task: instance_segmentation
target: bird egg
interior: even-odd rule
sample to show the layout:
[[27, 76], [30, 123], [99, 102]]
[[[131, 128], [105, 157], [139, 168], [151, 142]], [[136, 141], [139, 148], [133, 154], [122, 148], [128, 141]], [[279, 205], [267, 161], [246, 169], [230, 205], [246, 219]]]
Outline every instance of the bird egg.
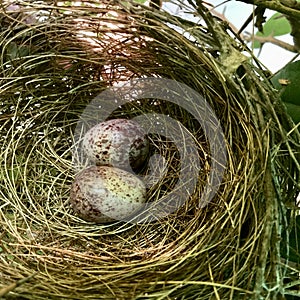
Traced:
[[146, 187], [142, 180], [135, 175], [122, 169], [105, 166], [91, 166], [85, 169], [84, 169], [76, 176], [71, 188], [70, 197], [70, 201], [74, 211], [84, 220], [99, 223], [106, 223], [127, 218], [133, 216], [143, 205], [146, 201]]

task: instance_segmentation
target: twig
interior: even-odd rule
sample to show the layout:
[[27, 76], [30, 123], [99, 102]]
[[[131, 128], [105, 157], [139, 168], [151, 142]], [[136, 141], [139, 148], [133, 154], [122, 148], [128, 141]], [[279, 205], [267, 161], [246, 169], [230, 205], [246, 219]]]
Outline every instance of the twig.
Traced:
[[237, 34], [239, 30], [234, 24], [230, 22], [224, 14], [219, 12], [214, 9], [209, 8], [210, 13], [218, 18], [223, 21], [227, 23], [232, 30], [233, 32]]
[[35, 273], [31, 275], [20, 280], [16, 281], [13, 283], [0, 289], [0, 297], [2, 297], [9, 293], [9, 292], [13, 290], [17, 287], [27, 282], [28, 281], [38, 273]]
[[220, 13], [213, 9], [209, 9], [212, 14], [225, 22], [227, 22], [233, 32], [241, 37], [241, 39], [247, 42], [256, 41], [262, 44], [267, 43], [271, 43], [291, 52], [298, 53], [299, 51], [298, 47], [282, 41], [271, 36], [264, 37], [255, 35], [245, 35], [241, 33], [241, 28], [240, 30], [235, 27], [226, 17], [224, 14]]

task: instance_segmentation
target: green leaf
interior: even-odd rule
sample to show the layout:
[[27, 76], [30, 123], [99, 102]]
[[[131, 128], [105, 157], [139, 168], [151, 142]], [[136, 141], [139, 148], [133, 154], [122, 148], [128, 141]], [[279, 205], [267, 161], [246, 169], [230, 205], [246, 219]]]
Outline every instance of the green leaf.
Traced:
[[281, 94], [281, 99], [285, 104], [287, 108], [288, 113], [289, 113], [296, 124], [300, 121], [300, 61], [296, 61], [288, 64], [276, 74], [275, 74], [271, 80], [275, 88], [279, 90]]
[[288, 64], [277, 73], [273, 76], [271, 80], [275, 88], [281, 92], [281, 97], [282, 101], [300, 106], [300, 61], [296, 61]]
[[[286, 18], [281, 14], [279, 13], [275, 13], [271, 18], [267, 20], [263, 27], [263, 33], [258, 31], [255, 36], [265, 37], [272, 36], [279, 36], [287, 34], [291, 32], [291, 28], [290, 24]], [[255, 41], [254, 44], [254, 48], [260, 48], [261, 46], [260, 42]]]
[[263, 28], [263, 32], [265, 36], [271, 36], [269, 35], [275, 36], [279, 36], [287, 34], [291, 32], [291, 28], [290, 24], [286, 18], [281, 14], [280, 13], [276, 13], [264, 24]]
[[7, 46], [6, 50], [7, 52], [7, 57], [11, 60], [13, 60], [17, 58], [25, 57], [25, 56], [29, 55], [30, 50], [29, 46], [24, 46], [16, 44], [18, 43], [12, 42]]
[[290, 103], [284, 103], [287, 108], [287, 111], [289, 115], [290, 115], [294, 122], [296, 124], [300, 123], [300, 107], [299, 105], [295, 105]]
[[134, 0], [134, 2], [143, 4], [148, 0]]

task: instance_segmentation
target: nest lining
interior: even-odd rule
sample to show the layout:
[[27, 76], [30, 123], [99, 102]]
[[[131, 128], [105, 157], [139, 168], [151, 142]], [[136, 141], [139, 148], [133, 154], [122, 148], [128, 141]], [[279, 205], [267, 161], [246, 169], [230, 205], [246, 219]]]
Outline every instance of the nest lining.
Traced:
[[[233, 73], [223, 66], [225, 51], [232, 43], [232, 54], [244, 45], [230, 37], [222, 23], [212, 17], [200, 3], [189, 0], [207, 24], [201, 25], [135, 4], [108, 3], [96, 8], [91, 1], [80, 7], [58, 7], [49, 3], [42, 10], [48, 17], [41, 22], [27, 24], [22, 10], [18, 13], [4, 9], [1, 18], [1, 99], [1, 179], [0, 209], [1, 241], [0, 283], [3, 288], [16, 281], [33, 276], [5, 295], [7, 299], [241, 299], [260, 297], [275, 299], [282, 291], [282, 279], [289, 271], [288, 266], [279, 263], [278, 244], [275, 239], [286, 222], [283, 212], [296, 198], [299, 179], [299, 154], [296, 150], [299, 134], [283, 110], [275, 92], [269, 84], [262, 70], [236, 57], [241, 66]], [[228, 163], [222, 185], [212, 202], [202, 210], [197, 207], [207, 176], [206, 172], [199, 177], [197, 189], [187, 203], [176, 212], [156, 222], [138, 225], [119, 223], [107, 225], [97, 225], [83, 221], [73, 214], [68, 203], [69, 192], [74, 176], [72, 153], [75, 126], [81, 113], [93, 98], [114, 83], [147, 76], [175, 79], [186, 84], [202, 94], [211, 106], [221, 122], [227, 143]], [[185, 125], [195, 138], [203, 164], [209, 165], [208, 145], [198, 124], [192, 121], [187, 112], [171, 105], [157, 105], [150, 99], [142, 106], [133, 104], [114, 112], [112, 117], [125, 116], [129, 118], [148, 111], [169, 114]], [[170, 161], [174, 154], [160, 137], [152, 137], [152, 147]], [[161, 197], [164, 188], [176, 180], [175, 174], [169, 171], [164, 181], [154, 187], [151, 194], [154, 199]], [[40, 11], [42, 6], [28, 5], [26, 9], [33, 16]], [[189, 32], [194, 39], [187, 39], [181, 32]], [[221, 47], [220, 39], [226, 42]]]

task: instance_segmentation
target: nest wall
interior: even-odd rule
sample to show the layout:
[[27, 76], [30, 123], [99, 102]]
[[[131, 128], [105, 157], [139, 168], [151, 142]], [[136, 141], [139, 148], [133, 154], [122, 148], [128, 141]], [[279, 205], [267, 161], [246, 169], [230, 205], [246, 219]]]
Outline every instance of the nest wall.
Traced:
[[[0, 286], [4, 299], [278, 299], [284, 295], [283, 279], [289, 272], [288, 266], [280, 261], [280, 232], [287, 226], [286, 211], [295, 201], [299, 180], [299, 133], [290, 120], [263, 70], [247, 48], [230, 30], [227, 25], [213, 17], [199, 1], [189, 1], [189, 10], [203, 19], [200, 24], [130, 2], [109, 1], [100, 5], [88, 0], [82, 6], [59, 6], [50, 2], [43, 5], [18, 5], [13, 9], [7, 5], [2, 7], [0, 44], [1, 50], [1, 112], [0, 116], [1, 134], [0, 211], [1, 235]], [[200, 157], [206, 172], [200, 174], [198, 187], [184, 206], [161, 220], [144, 224], [117, 223], [102, 225], [85, 222], [74, 215], [69, 204], [69, 190], [75, 175], [72, 163], [72, 148], [74, 144], [74, 131], [80, 115], [93, 98], [113, 84], [139, 77], [169, 78], [185, 84], [205, 97], [220, 121], [225, 136], [228, 159], [223, 181], [218, 192], [209, 205], [200, 210], [198, 204], [210, 167], [209, 148], [200, 126], [181, 108], [168, 103], [157, 104], [157, 99], [148, 99], [141, 105], [133, 103], [114, 112], [113, 117], [131, 117], [152, 111], [168, 115], [184, 124], [197, 142]], [[150, 199], [159, 198], [166, 183], [176, 178], [176, 174], [166, 174], [165, 182], [153, 188]], [[153, 138], [153, 147], [171, 161], [170, 150], [163, 141]]]

